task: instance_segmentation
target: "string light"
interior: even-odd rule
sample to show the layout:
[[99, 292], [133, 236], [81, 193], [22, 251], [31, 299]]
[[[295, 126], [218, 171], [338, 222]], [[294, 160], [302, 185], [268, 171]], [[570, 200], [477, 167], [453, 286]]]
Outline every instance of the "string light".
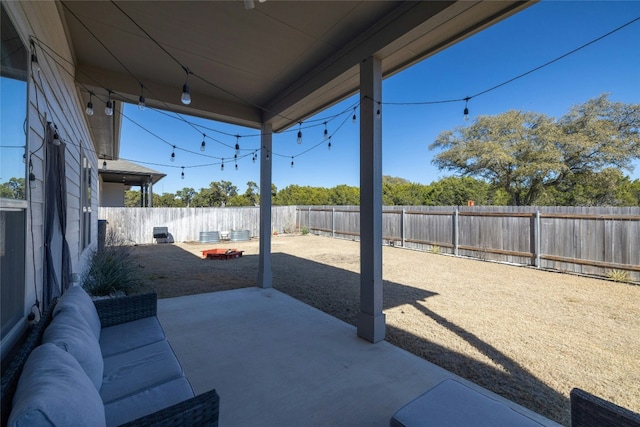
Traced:
[[299, 122], [299, 130], [297, 134], [297, 144], [302, 144], [302, 132], [301, 130], [302, 122]]
[[252, 163], [255, 163], [256, 161], [256, 152], [254, 152], [252, 158]]
[[329, 136], [328, 141], [328, 142], [327, 146], [329, 151], [330, 151], [332, 146], [331, 141], [331, 136]]
[[200, 150], [200, 151], [204, 152], [206, 147], [206, 141], [205, 143], [206, 134], [203, 134], [203, 139], [201, 143]]
[[188, 81], [189, 74], [191, 74], [191, 72], [189, 68], [183, 66], [183, 70], [184, 69], [186, 74], [186, 78], [182, 91], [181, 102], [186, 105], [190, 105], [191, 101], [190, 89]]
[[235, 153], [236, 159], [240, 152], [239, 140], [241, 136], [237, 135], [236, 136]]
[[105, 106], [104, 113], [108, 116], [112, 116], [113, 114], [113, 105], [111, 99], [111, 95], [112, 91], [110, 90], [108, 90], [108, 100]]
[[465, 107], [463, 113], [465, 122], [469, 120], [469, 113], [468, 106], [468, 102], [470, 99], [470, 97], [467, 97], [463, 100], [465, 100]]
[[38, 61], [34, 42], [32, 40], [30, 41], [32, 53], [31, 54], [31, 64], [32, 70], [34, 70], [39, 73], [40, 69], [39, 63]]
[[54, 125], [53, 137], [52, 141], [53, 145], [58, 146], [62, 145], [61, 144], [61, 143], [58, 132], [57, 131], [57, 127], [58, 126]]
[[107, 170], [107, 164], [106, 160], [104, 160], [102, 165], [102, 169], [105, 170]]
[[294, 158], [292, 155], [291, 160], [291, 168], [295, 167], [294, 166]]
[[329, 136], [328, 134], [327, 123], [325, 120], [324, 125], [324, 131], [323, 136], [324, 134], [324, 140], [327, 140]]
[[185, 175], [184, 170], [184, 166], [182, 166], [181, 179], [183, 179], [184, 181]]
[[355, 124], [357, 122], [356, 109], [358, 107], [354, 107], [353, 110], [352, 123]]
[[139, 98], [138, 106], [139, 110], [143, 111], [144, 110], [146, 106], [144, 94], [144, 85], [141, 83], [140, 82], [141, 92]]
[[222, 159], [221, 167], [221, 171], [224, 171], [224, 159]]
[[171, 162], [175, 162], [175, 150], [176, 146], [174, 145], [172, 146], [173, 148], [170, 159]]
[[381, 118], [381, 111], [380, 106], [381, 104], [378, 100], [378, 108], [376, 112], [376, 119], [380, 120]]
[[88, 116], [93, 116], [94, 113], [92, 100], [93, 92], [89, 92], [90, 96], [89, 102], [87, 104], [85, 111]]

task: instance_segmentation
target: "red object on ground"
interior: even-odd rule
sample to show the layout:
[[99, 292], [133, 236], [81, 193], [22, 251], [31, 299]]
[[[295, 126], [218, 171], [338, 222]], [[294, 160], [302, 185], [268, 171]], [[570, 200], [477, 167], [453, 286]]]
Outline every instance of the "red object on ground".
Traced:
[[202, 251], [203, 257], [207, 259], [229, 259], [241, 257], [244, 251], [239, 251], [236, 249], [211, 249]]

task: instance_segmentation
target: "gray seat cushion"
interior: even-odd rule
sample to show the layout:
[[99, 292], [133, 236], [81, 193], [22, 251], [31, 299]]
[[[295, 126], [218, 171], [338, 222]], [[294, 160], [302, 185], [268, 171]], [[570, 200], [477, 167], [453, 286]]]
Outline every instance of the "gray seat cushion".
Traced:
[[99, 427], [105, 425], [105, 415], [103, 403], [95, 387], [75, 358], [55, 345], [48, 342], [34, 349], [25, 364], [14, 396], [13, 407], [9, 419], [8, 425], [12, 427], [31, 427], [48, 426], [81, 427], [92, 426]]
[[42, 341], [44, 343], [53, 343], [74, 357], [79, 363], [93, 383], [97, 391], [101, 389], [104, 365], [101, 350], [98, 341], [89, 327], [81, 315], [75, 310], [70, 310], [66, 309], [58, 313], [45, 330]]
[[127, 352], [114, 355], [104, 358], [104, 373], [102, 387], [99, 392], [105, 404], [142, 391], [176, 378], [183, 376], [183, 371], [168, 342], [162, 341], [137, 348]]
[[79, 286], [74, 286], [67, 289], [58, 302], [55, 307], [53, 313], [54, 318], [61, 312], [65, 310], [75, 310], [84, 318], [94, 334], [96, 339], [100, 339], [101, 323], [94, 304], [91, 298], [83, 288]]
[[102, 329], [99, 342], [103, 357], [109, 356], [127, 351], [163, 340], [165, 339], [165, 335], [157, 317], [147, 317], [127, 323], [116, 325]]
[[117, 426], [181, 402], [194, 396], [194, 392], [186, 378], [182, 377], [148, 388], [138, 393], [133, 394], [118, 400], [113, 401], [105, 405], [105, 411], [107, 426]]
[[507, 426], [514, 427], [541, 427], [539, 423], [504, 404], [474, 390], [452, 379], [446, 379], [397, 411], [393, 416], [390, 423], [391, 427], [427, 426], [432, 427], [462, 427], [466, 426], [481, 427]]

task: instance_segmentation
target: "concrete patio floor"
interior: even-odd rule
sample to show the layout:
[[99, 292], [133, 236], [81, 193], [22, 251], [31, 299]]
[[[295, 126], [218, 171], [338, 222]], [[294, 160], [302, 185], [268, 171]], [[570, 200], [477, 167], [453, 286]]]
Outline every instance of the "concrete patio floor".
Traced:
[[274, 289], [245, 288], [241, 289], [158, 300], [158, 316], [190, 382], [197, 394], [215, 388], [220, 396], [220, 426], [388, 426], [390, 418], [396, 410], [445, 379], [452, 378], [508, 406], [543, 425], [559, 425], [541, 416], [384, 341], [374, 345], [357, 337], [356, 328]]

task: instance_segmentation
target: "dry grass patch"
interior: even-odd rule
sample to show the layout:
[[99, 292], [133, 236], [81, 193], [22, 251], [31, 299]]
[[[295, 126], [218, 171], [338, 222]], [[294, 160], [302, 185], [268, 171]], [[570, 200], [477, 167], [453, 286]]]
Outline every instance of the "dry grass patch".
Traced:
[[[635, 411], [640, 409], [640, 286], [421, 252], [384, 247], [384, 300], [388, 341], [565, 425], [569, 424], [569, 390], [577, 386]], [[355, 242], [310, 236], [276, 236], [272, 241], [274, 287], [353, 325], [359, 309], [359, 244]], [[133, 253], [145, 274], [147, 285], [165, 297], [253, 286], [256, 282], [258, 241], [209, 245], [190, 243], [134, 247]], [[201, 260], [200, 250], [217, 247], [235, 248], [245, 251], [243, 258], [225, 261]]]

